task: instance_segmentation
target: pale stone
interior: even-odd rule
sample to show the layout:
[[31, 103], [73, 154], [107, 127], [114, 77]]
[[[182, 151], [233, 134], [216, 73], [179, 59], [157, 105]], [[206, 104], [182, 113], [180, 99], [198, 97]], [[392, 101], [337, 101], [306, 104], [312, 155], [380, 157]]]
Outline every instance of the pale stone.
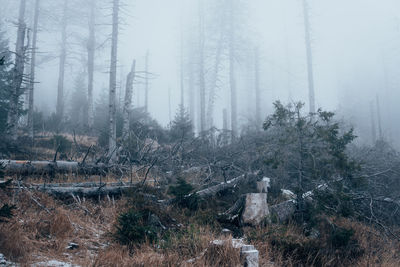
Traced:
[[267, 194], [265, 193], [251, 193], [246, 195], [245, 207], [244, 211], [242, 215], [242, 219], [245, 224], [258, 225], [269, 215], [269, 211], [267, 203]]

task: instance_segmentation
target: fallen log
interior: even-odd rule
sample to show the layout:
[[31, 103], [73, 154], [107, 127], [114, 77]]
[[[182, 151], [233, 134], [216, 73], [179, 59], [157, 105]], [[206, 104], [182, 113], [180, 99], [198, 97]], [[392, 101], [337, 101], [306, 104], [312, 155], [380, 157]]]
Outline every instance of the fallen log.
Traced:
[[222, 191], [227, 189], [232, 188], [239, 184], [239, 183], [248, 182], [252, 180], [256, 181], [257, 177], [258, 176], [254, 173], [246, 173], [235, 178], [210, 187], [196, 192], [190, 195], [196, 194], [197, 196], [198, 197], [202, 199], [214, 196], [218, 193]]
[[38, 191], [44, 192], [57, 198], [65, 199], [75, 196], [90, 198], [105, 196], [118, 196], [128, 192], [134, 187], [130, 186], [111, 186], [106, 185], [98, 187], [38, 187]]
[[0, 164], [4, 169], [4, 175], [41, 175], [45, 174], [66, 173], [71, 173], [93, 175], [100, 175], [109, 172], [113, 167], [102, 163], [96, 164], [84, 163], [68, 161], [47, 161], [7, 160], [0, 160]]

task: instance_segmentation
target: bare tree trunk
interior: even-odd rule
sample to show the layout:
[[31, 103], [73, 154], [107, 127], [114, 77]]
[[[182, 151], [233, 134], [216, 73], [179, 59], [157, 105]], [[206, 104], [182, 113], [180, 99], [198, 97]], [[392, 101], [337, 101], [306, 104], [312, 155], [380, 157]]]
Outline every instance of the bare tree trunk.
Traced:
[[199, 61], [198, 65], [199, 69], [199, 78], [200, 100], [200, 128], [199, 130], [201, 134], [206, 130], [205, 107], [206, 90], [205, 73], [205, 57], [204, 53], [205, 47], [205, 39], [204, 12], [204, 8], [202, 0], [200, 0], [199, 5], [199, 52], [198, 50], [199, 56]]
[[96, 0], [91, 0], [90, 7], [89, 30], [89, 37], [87, 46], [88, 62], [88, 93], [87, 116], [87, 124], [90, 130], [92, 128], [94, 120], [93, 96], [93, 91], [94, 69], [94, 63], [96, 39], [95, 33], [96, 5]]
[[378, 125], [379, 135], [379, 140], [383, 140], [383, 133], [382, 128], [381, 117], [380, 104], [379, 97], [380, 96], [376, 95], [377, 114]]
[[227, 110], [225, 107], [223, 110], [223, 130], [228, 130], [228, 119]]
[[63, 15], [61, 25], [61, 49], [59, 67], [58, 88], [57, 95], [57, 99], [56, 114], [60, 121], [62, 119], [64, 115], [64, 81], [65, 73], [66, 53], [67, 32], [66, 34], [67, 26], [67, 16], [68, 4], [68, 0], [64, 0]]
[[311, 45], [310, 26], [308, 9], [307, 0], [303, 0], [304, 21], [305, 31], [305, 43], [306, 47], [307, 63], [308, 76], [309, 96], [309, 103], [310, 113], [314, 113], [315, 111], [315, 96], [314, 87], [313, 66], [313, 61]]
[[40, 9], [40, 0], [36, 0], [35, 5], [33, 29], [32, 47], [31, 56], [30, 74], [29, 95], [28, 120], [28, 126], [29, 136], [33, 141], [34, 135], [34, 127], [33, 123], [34, 123], [33, 119], [34, 109], [34, 92], [35, 76], [36, 60], [37, 40], [38, 22]]
[[180, 51], [180, 80], [181, 98], [180, 103], [181, 107], [180, 112], [181, 110], [181, 115], [180, 113], [181, 118], [183, 118], [185, 109], [184, 110], [185, 105], [184, 100], [184, 60], [184, 52], [183, 35], [182, 22], [181, 20], [180, 27]]
[[169, 118], [169, 122], [173, 121], [172, 120], [172, 116], [171, 103], [171, 89], [172, 88], [168, 87], [168, 104]]
[[149, 51], [146, 52], [145, 65], [145, 112], [148, 113], [148, 102], [149, 84]]
[[216, 52], [214, 69], [213, 76], [212, 84], [210, 89], [207, 113], [207, 127], [211, 129], [214, 125], [213, 119], [214, 111], [214, 107], [216, 92], [218, 85], [218, 81], [219, 73], [221, 65], [221, 60], [223, 48], [223, 42], [224, 34], [221, 29], [221, 31], [220, 36], [217, 47]]
[[8, 131], [11, 137], [15, 140], [17, 139], [17, 135], [19, 115], [19, 99], [23, 91], [21, 87], [23, 82], [24, 71], [25, 57], [25, 41], [26, 25], [24, 20], [26, 4], [26, 0], [21, 0], [19, 10], [18, 29], [15, 56], [15, 65], [13, 69], [13, 79], [12, 83], [13, 85], [13, 89], [12, 98], [10, 102], [10, 109], [8, 115], [8, 122], [7, 120], [8, 127]]
[[376, 132], [375, 116], [374, 111], [373, 102], [370, 102], [370, 108], [371, 124], [371, 131], [372, 145], [374, 145], [377, 139]]
[[135, 77], [135, 70], [136, 62], [137, 61], [133, 60], [130, 73], [127, 76], [126, 87], [124, 104], [123, 113], [123, 130], [122, 134], [123, 138], [127, 138], [129, 131], [129, 126], [132, 103], [133, 88], [133, 84]]
[[190, 62], [189, 69], [189, 87], [188, 85], [189, 93], [189, 109], [190, 117], [193, 128], [194, 129], [196, 128], [195, 125], [196, 102], [196, 90], [195, 83], [193, 66], [193, 62]]
[[260, 85], [260, 81], [259, 76], [260, 72], [259, 67], [259, 52], [258, 48], [255, 48], [255, 56], [254, 61], [255, 67], [254, 65], [255, 77], [255, 97], [256, 105], [255, 110], [256, 114], [255, 114], [257, 129], [261, 129], [260, 128], [262, 124], [261, 113], [261, 102]]
[[229, 72], [230, 87], [231, 99], [231, 120], [232, 140], [237, 136], [238, 129], [237, 120], [237, 96], [235, 74], [235, 41], [234, 18], [234, 4], [231, 0], [230, 6], [229, 21], [230, 25], [229, 30]]
[[113, 0], [112, 30], [112, 36], [111, 57], [110, 70], [109, 93], [109, 154], [109, 159], [113, 162], [116, 158], [116, 103], [117, 71], [117, 59], [118, 37], [119, 15], [119, 0]]

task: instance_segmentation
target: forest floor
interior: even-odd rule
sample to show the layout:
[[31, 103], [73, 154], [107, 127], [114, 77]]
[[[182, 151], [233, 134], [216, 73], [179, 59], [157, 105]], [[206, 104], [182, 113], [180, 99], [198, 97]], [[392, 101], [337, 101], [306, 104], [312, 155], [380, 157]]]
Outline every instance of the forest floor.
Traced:
[[[240, 252], [226, 241], [222, 247], [212, 245], [214, 240], [231, 240], [233, 236], [222, 231], [225, 227], [216, 220], [218, 212], [227, 208], [219, 206], [219, 199], [207, 199], [208, 205], [204, 208], [194, 211], [171, 204], [160, 210], [159, 206], [149, 208], [157, 213], [162, 221], [164, 215], [168, 220], [168, 234], [156, 243], [148, 241], [129, 247], [120, 243], [115, 236], [120, 215], [128, 211], [137, 198], [136, 192], [132, 192], [119, 197], [104, 197], [96, 199], [75, 198], [57, 199], [47, 194], [15, 185], [20, 183], [24, 184], [98, 182], [109, 183], [118, 181], [131, 182], [142, 181], [143, 177], [133, 176], [116, 177], [111, 175], [86, 177], [69, 174], [61, 174], [50, 179], [46, 177], [4, 177], [13, 179], [14, 184], [11, 188], [0, 189], [0, 202], [15, 205], [12, 218], [0, 223], [0, 251], [8, 261], [16, 262], [22, 266], [181, 266], [241, 266]], [[254, 245], [259, 252], [260, 266], [383, 266], [391, 267], [400, 266], [400, 242], [383, 234], [373, 226], [354, 219], [337, 216], [322, 215], [318, 221], [319, 236], [305, 235], [303, 226], [294, 223], [270, 224], [253, 227], [247, 226], [240, 229], [240, 237], [248, 244]], [[157, 194], [158, 199], [168, 198], [168, 187], [160, 188], [155, 182], [158, 177], [148, 177], [146, 185], [149, 194]], [[49, 159], [56, 151], [49, 149], [38, 149], [37, 154], [44, 159]], [[338, 235], [332, 235], [333, 227], [343, 230]], [[93, 143], [83, 138], [85, 145]], [[72, 136], [71, 140], [78, 139]]]
[[[0, 190], [0, 200], [4, 203], [15, 203], [14, 217], [4, 223], [0, 223], [0, 253], [4, 254], [8, 260], [12, 260], [28, 266], [240, 266], [239, 251], [231, 246], [216, 249], [210, 244], [214, 240], [229, 239], [233, 237], [221, 234], [221, 227], [209, 220], [211, 211], [199, 211], [195, 214], [189, 214], [187, 211], [172, 207], [165, 211], [176, 219], [176, 224], [184, 230], [169, 239], [167, 245], [146, 243], [137, 246], [133, 250], [119, 244], [114, 237], [118, 215], [126, 210], [130, 197], [114, 198], [104, 198], [99, 200], [63, 201], [55, 199], [47, 194], [20, 189]], [[321, 256], [314, 252], [322, 248], [309, 237], [305, 237], [300, 228], [294, 224], [243, 228], [243, 235], [247, 243], [255, 245], [260, 254], [260, 266], [298, 266], [299, 258], [315, 257], [316, 267], [325, 262], [327, 267], [337, 257], [348, 257], [340, 250]], [[328, 219], [341, 227], [354, 230], [354, 240], [358, 241], [354, 251], [354, 261], [351, 266], [400, 266], [400, 243], [386, 239], [374, 228], [349, 219], [328, 217]], [[294, 250], [290, 250], [292, 246], [297, 246]]]

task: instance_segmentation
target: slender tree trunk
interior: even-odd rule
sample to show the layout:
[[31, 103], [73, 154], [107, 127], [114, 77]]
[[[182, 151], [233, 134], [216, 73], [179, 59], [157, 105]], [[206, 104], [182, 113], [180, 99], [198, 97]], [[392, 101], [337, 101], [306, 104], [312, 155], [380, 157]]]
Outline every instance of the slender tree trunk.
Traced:
[[383, 133], [382, 128], [381, 117], [380, 104], [379, 97], [380, 96], [376, 95], [377, 116], [378, 124], [379, 136], [379, 140], [383, 140]]
[[313, 66], [313, 58], [312, 54], [311, 41], [310, 26], [308, 9], [307, 0], [303, 0], [304, 21], [305, 31], [305, 44], [306, 48], [307, 64], [308, 77], [309, 95], [309, 103], [310, 113], [314, 113], [315, 111], [315, 96], [314, 87]]
[[93, 97], [93, 93], [94, 71], [95, 51], [96, 39], [95, 33], [96, 5], [96, 0], [91, 0], [90, 7], [89, 30], [89, 37], [87, 46], [88, 66], [87, 64], [88, 70], [88, 93], [87, 116], [87, 124], [90, 130], [93, 126], [94, 118]]
[[172, 120], [172, 116], [171, 103], [171, 89], [172, 88], [168, 87], [168, 104], [169, 118], [169, 122], [173, 121]]
[[181, 98], [180, 103], [181, 107], [180, 112], [181, 110], [181, 115], [180, 113], [181, 118], [183, 118], [185, 109], [185, 104], [184, 97], [185, 99], [184, 92], [184, 52], [183, 35], [182, 22], [181, 20], [180, 29], [180, 51], [180, 80]]
[[223, 129], [224, 131], [228, 130], [228, 119], [227, 110], [225, 107], [223, 110]]
[[237, 120], [237, 96], [235, 74], [235, 40], [234, 17], [234, 4], [232, 0], [230, 4], [229, 22], [230, 26], [229, 27], [229, 78], [230, 82], [231, 104], [231, 120], [232, 140], [237, 136], [238, 129]]
[[145, 112], [148, 113], [148, 104], [149, 86], [149, 51], [146, 52], [145, 65]]
[[10, 102], [10, 109], [8, 115], [8, 122], [7, 120], [9, 136], [15, 140], [17, 139], [17, 135], [19, 115], [19, 99], [23, 91], [21, 87], [23, 82], [24, 71], [25, 55], [25, 41], [26, 25], [24, 20], [26, 4], [26, 0], [21, 0], [19, 10], [18, 29], [17, 36], [15, 61], [15, 65], [13, 69], [13, 82], [12, 80], [13, 87], [12, 98]]
[[221, 31], [216, 51], [215, 60], [214, 70], [213, 75], [212, 84], [210, 89], [208, 105], [207, 114], [207, 126], [208, 128], [212, 128], [214, 123], [213, 121], [214, 109], [216, 90], [217, 90], [219, 73], [221, 65], [221, 60], [223, 48], [223, 43], [224, 33]]
[[199, 52], [198, 50], [199, 56], [199, 65], [198, 63], [199, 71], [199, 78], [200, 100], [200, 133], [203, 133], [206, 129], [205, 107], [206, 97], [206, 92], [205, 69], [205, 54], [204, 56], [205, 48], [205, 37], [204, 14], [204, 8], [202, 0], [200, 0], [199, 5]]
[[29, 96], [28, 119], [28, 126], [29, 136], [33, 141], [34, 135], [34, 121], [33, 117], [34, 111], [34, 95], [35, 73], [36, 63], [37, 41], [38, 23], [40, 8], [40, 0], [36, 0], [35, 5], [33, 28], [32, 48], [31, 55], [30, 73]]
[[370, 108], [371, 124], [371, 131], [372, 145], [374, 145], [377, 139], [376, 133], [375, 116], [374, 111], [373, 102], [370, 102]]
[[259, 52], [258, 48], [255, 48], [255, 56], [254, 61], [255, 67], [254, 65], [255, 77], [255, 85], [254, 83], [255, 89], [255, 98], [256, 103], [255, 110], [256, 114], [255, 114], [257, 129], [261, 129], [262, 122], [261, 115], [261, 102], [260, 85], [260, 81], [259, 76], [260, 72], [259, 67]]
[[109, 153], [109, 157], [111, 161], [115, 161], [116, 157], [116, 98], [117, 76], [117, 65], [118, 37], [119, 15], [119, 0], [113, 0], [112, 31], [111, 61], [110, 66], [109, 96]]
[[67, 16], [68, 4], [68, 0], [64, 0], [63, 13], [63, 15], [61, 25], [61, 49], [59, 65], [58, 89], [57, 93], [57, 101], [56, 114], [60, 121], [62, 119], [64, 115], [64, 87], [65, 67], [67, 52], [66, 53], [67, 45], [66, 47], [67, 38]]
[[122, 135], [124, 139], [128, 136], [130, 123], [129, 125], [132, 105], [133, 85], [133, 84], [135, 77], [135, 71], [136, 61], [134, 60], [132, 64], [130, 73], [127, 76], [126, 87], [124, 104], [123, 113], [123, 130]]
[[193, 66], [193, 62], [190, 62], [189, 69], [189, 83], [188, 87], [189, 91], [189, 109], [190, 117], [193, 128], [194, 129], [196, 128], [195, 124], [196, 104], [196, 90], [195, 83]]

